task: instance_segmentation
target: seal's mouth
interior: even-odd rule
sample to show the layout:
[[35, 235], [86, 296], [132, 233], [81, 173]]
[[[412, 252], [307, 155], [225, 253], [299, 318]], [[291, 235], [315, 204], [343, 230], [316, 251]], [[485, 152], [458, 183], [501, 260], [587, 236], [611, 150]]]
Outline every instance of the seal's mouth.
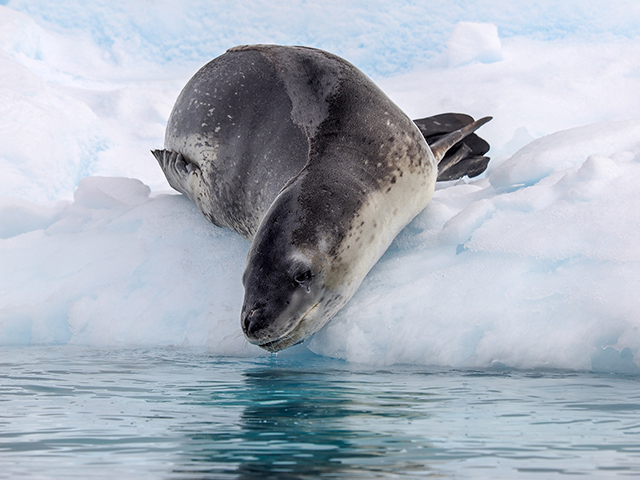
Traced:
[[298, 344], [303, 342], [306, 338], [306, 337], [301, 338], [301, 335], [297, 331], [309, 314], [319, 306], [320, 302], [318, 302], [310, 308], [289, 330], [278, 339], [258, 344], [257, 345], [262, 348], [273, 353]]

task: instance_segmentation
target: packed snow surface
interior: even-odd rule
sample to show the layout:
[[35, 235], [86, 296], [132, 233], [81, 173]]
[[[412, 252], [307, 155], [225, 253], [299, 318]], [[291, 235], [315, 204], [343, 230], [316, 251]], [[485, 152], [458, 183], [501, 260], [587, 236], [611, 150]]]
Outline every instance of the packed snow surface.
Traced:
[[238, 325], [243, 292], [240, 281], [249, 244], [233, 232], [211, 226], [188, 199], [171, 191], [149, 150], [162, 147], [165, 124], [179, 90], [198, 67], [237, 43], [303, 44], [331, 50], [364, 69], [413, 119], [452, 110], [495, 119], [480, 132], [492, 145], [490, 169], [481, 178], [440, 184], [432, 202], [397, 238], [347, 306], [304, 347], [322, 355], [375, 364], [409, 363], [430, 365], [570, 368], [638, 374], [640, 362], [640, 12], [637, 2], [542, 1], [532, 5], [500, 1], [436, 2], [327, 2], [322, 4], [251, 2], [92, 3], [0, 1], [0, 345], [206, 345], [212, 352], [229, 355], [266, 355], [245, 341]]

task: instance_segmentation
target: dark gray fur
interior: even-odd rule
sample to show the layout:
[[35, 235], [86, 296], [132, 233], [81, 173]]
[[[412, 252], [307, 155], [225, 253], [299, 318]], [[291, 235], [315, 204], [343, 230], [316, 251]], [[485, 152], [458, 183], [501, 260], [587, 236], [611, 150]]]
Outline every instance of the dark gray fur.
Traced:
[[[264, 214], [284, 185], [308, 165], [320, 161], [325, 165], [320, 177], [312, 171], [308, 181], [320, 188], [334, 176], [344, 179], [345, 169], [335, 154], [348, 148], [364, 157], [378, 157], [381, 151], [394, 151], [394, 134], [381, 134], [387, 131], [385, 109], [395, 114], [398, 109], [362, 72], [341, 58], [323, 51], [302, 47], [257, 46], [235, 47], [206, 65], [186, 84], [178, 98], [168, 121], [164, 150], [153, 151], [172, 187], [199, 203], [188, 183], [190, 177], [196, 176], [210, 196], [213, 212], [205, 215], [216, 225], [232, 228], [246, 238], [252, 238]], [[368, 188], [376, 187], [382, 181], [389, 181], [400, 172], [399, 168], [385, 164], [372, 173]], [[416, 138], [413, 155], [418, 164], [424, 155], [421, 139], [407, 116], [397, 129], [411, 132]], [[343, 209], [351, 211], [358, 206], [350, 198], [346, 194]], [[189, 146], [183, 142], [192, 135], [201, 139]], [[335, 225], [338, 218], [327, 219]]]

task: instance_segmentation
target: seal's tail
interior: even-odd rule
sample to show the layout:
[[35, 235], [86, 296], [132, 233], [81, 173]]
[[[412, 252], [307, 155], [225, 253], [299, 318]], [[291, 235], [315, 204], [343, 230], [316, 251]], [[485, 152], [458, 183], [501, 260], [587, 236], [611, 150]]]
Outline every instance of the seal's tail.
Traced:
[[438, 162], [438, 181], [443, 181], [457, 179], [465, 176], [474, 177], [484, 172], [490, 159], [484, 155], [490, 148], [488, 143], [473, 132], [489, 121], [492, 117], [485, 117], [476, 121], [469, 115], [453, 113], [446, 113], [430, 117], [414, 120], [433, 152]]

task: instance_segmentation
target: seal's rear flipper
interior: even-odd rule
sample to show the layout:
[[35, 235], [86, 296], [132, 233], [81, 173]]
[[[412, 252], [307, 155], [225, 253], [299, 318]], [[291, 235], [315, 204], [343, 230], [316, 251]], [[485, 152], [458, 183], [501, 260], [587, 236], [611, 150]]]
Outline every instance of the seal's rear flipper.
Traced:
[[437, 139], [444, 135], [452, 132], [472, 123], [475, 120], [470, 116], [465, 114], [453, 113], [446, 113], [420, 119], [414, 120], [414, 122], [428, 141], [434, 138]]
[[[485, 171], [491, 158], [484, 156], [465, 156], [458, 161], [455, 154], [449, 156], [449, 151], [443, 160], [439, 165], [437, 181], [445, 181], [459, 179], [466, 175], [471, 178], [478, 176]], [[451, 160], [450, 163], [445, 164], [446, 160]], [[466, 146], [463, 142], [463, 147]], [[459, 150], [463, 149], [461, 146]]]
[[472, 132], [489, 121], [491, 117], [486, 117], [475, 122], [471, 116], [457, 113], [447, 113], [421, 119], [414, 121], [430, 146], [438, 162], [438, 181], [453, 180], [465, 176], [474, 177], [484, 172], [490, 159], [483, 155], [491, 148], [487, 142]]
[[182, 154], [166, 150], [153, 150], [152, 153], [160, 165], [170, 186], [181, 193], [185, 195], [195, 202], [191, 186], [192, 178], [194, 175], [200, 178], [200, 170], [197, 165], [188, 161]]

